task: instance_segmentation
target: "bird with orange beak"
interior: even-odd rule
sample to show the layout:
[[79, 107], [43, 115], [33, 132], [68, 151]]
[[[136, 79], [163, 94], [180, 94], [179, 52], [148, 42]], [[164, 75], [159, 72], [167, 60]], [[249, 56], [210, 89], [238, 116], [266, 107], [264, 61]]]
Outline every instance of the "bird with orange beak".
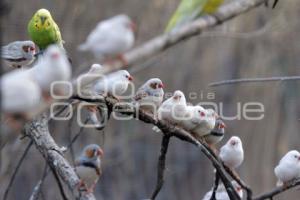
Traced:
[[76, 159], [75, 164], [75, 170], [81, 181], [79, 185], [79, 189], [83, 189], [87, 192], [89, 193], [93, 192], [94, 188], [102, 173], [101, 164], [101, 160], [103, 156], [103, 151], [99, 145], [95, 144], [90, 144], [85, 147], [82, 152], [80, 156]]
[[160, 119], [172, 124], [180, 124], [184, 118], [187, 111], [187, 105], [185, 95], [179, 90], [178, 90], [174, 92], [173, 96], [168, 99], [162, 103], [158, 110], [158, 119]]
[[205, 139], [206, 143], [212, 147], [218, 143], [223, 139], [225, 132], [226, 125], [225, 124], [221, 119], [217, 119], [214, 129], [207, 135], [204, 136], [204, 141]]
[[235, 169], [241, 165], [244, 159], [244, 152], [242, 142], [240, 138], [236, 136], [232, 136], [227, 142], [220, 150], [220, 155], [219, 153], [220, 158], [226, 166], [232, 169]]
[[151, 79], [150, 79], [139, 88], [136, 93], [133, 99], [133, 101], [137, 104], [139, 108], [144, 110], [153, 114], [156, 113], [158, 108], [161, 104], [163, 100], [164, 93], [163, 88], [164, 86], [162, 82], [159, 78], [153, 78]]

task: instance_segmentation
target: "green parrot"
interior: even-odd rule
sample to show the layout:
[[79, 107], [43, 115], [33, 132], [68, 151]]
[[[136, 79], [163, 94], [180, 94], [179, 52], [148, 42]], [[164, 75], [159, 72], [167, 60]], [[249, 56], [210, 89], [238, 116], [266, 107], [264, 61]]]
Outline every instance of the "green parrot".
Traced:
[[59, 28], [53, 19], [50, 13], [47, 9], [39, 9], [33, 16], [29, 23], [28, 22], [28, 27], [27, 27], [29, 35], [33, 41], [39, 48], [42, 51], [47, 48], [48, 45], [52, 44], [56, 44], [63, 48], [63, 42]]
[[175, 12], [171, 18], [167, 26], [165, 31], [167, 32], [171, 31], [180, 26], [181, 26], [186, 23], [193, 20], [201, 15], [210, 14], [214, 13], [218, 8], [224, 1], [225, 0], [181, 0], [181, 1]]

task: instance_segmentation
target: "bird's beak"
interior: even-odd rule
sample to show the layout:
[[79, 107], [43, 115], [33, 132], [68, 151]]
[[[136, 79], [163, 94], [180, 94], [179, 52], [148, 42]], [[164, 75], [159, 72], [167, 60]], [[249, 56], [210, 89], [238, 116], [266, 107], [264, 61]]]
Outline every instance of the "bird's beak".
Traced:
[[41, 21], [41, 23], [43, 26], [45, 22], [47, 18], [48, 17], [43, 16], [40, 17]]
[[158, 88], [164, 88], [164, 86], [161, 82], [158, 86]]
[[97, 152], [97, 155], [101, 157], [102, 158], [104, 154], [103, 150], [101, 149], [100, 148]]
[[59, 53], [54, 53], [51, 55], [52, 59], [58, 59], [59, 57]]
[[131, 76], [129, 76], [128, 79], [129, 81], [133, 81], [133, 77]]
[[225, 123], [221, 123], [219, 128], [221, 129], [226, 128], [226, 124]]

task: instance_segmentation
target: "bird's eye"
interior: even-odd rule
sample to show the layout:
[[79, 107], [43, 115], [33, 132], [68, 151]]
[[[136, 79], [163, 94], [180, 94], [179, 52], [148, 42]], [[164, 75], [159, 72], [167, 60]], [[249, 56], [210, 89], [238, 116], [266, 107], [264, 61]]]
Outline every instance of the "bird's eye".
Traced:
[[47, 25], [50, 26], [50, 24], [51, 23], [47, 22]]

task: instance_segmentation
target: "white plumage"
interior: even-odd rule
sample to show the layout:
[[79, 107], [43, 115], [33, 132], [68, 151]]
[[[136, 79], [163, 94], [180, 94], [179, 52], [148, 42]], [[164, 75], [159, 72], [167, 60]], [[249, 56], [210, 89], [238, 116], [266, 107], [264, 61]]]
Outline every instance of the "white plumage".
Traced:
[[20, 67], [29, 65], [33, 62], [35, 58], [34, 56], [36, 51], [35, 46], [35, 44], [31, 41], [14, 41], [16, 42], [12, 42], [5, 46], [2, 46], [1, 52], [1, 56], [5, 63], [11, 67], [13, 67], [20, 68]]
[[1, 107], [3, 112], [12, 114], [15, 113], [25, 113], [29, 111], [34, 110], [37, 105], [38, 105], [41, 99], [41, 90], [37, 83], [30, 79], [24, 78], [14, 78], [13, 74], [10, 76], [4, 76], [1, 80], [0, 82], [1, 86], [1, 102], [2, 106]]
[[103, 21], [98, 24], [95, 29], [91, 32], [87, 38], [85, 43], [84, 43], [79, 46], [79, 50], [84, 51], [90, 51], [94, 53], [95, 57], [102, 59], [106, 57], [114, 57], [118, 55], [122, 54], [128, 50], [133, 46], [134, 42], [134, 34], [133, 29], [134, 25], [130, 18], [126, 15], [121, 14], [111, 18]]
[[157, 78], [152, 78], [142, 85], [137, 91], [134, 97], [134, 101], [139, 107], [140, 108], [150, 112], [155, 113], [157, 112], [157, 109], [161, 104], [163, 100], [164, 93], [163, 88], [163, 84], [161, 80]]
[[127, 89], [129, 84], [132, 80], [133, 79], [127, 70], [121, 70], [110, 74], [109, 74], [103, 78], [100, 78], [92, 87], [92, 93], [96, 95], [105, 95], [109, 94], [115, 97], [119, 97], [126, 92]]
[[158, 110], [158, 119], [166, 120], [167, 121], [173, 123], [179, 123], [183, 120], [186, 113], [187, 106], [186, 101], [185, 95], [180, 91], [178, 90], [174, 92], [173, 96], [168, 99], [162, 103]]
[[200, 138], [210, 133], [210, 131], [212, 131], [215, 125], [216, 120], [218, 117], [217, 113], [212, 109], [205, 109], [203, 115], [202, 119], [198, 125], [191, 131], [195, 134], [197, 138]]
[[300, 154], [298, 151], [294, 150], [291, 151], [290, 151], [280, 160], [279, 164], [275, 167], [274, 172], [278, 180], [277, 185], [277, 186], [281, 186], [281, 185], [294, 179], [300, 177]]
[[244, 153], [243, 149], [242, 142], [239, 137], [235, 136], [232, 136], [227, 142], [220, 150], [220, 154], [219, 155], [221, 159], [227, 167], [234, 169], [241, 165], [243, 161], [244, 157]]
[[188, 131], [189, 131], [196, 128], [204, 119], [205, 121], [205, 114], [206, 112], [204, 108], [200, 106], [196, 106], [188, 105], [186, 111], [186, 113], [184, 119], [180, 124], [182, 127]]

